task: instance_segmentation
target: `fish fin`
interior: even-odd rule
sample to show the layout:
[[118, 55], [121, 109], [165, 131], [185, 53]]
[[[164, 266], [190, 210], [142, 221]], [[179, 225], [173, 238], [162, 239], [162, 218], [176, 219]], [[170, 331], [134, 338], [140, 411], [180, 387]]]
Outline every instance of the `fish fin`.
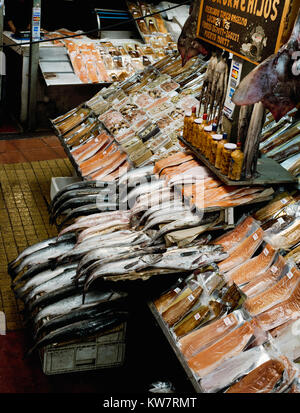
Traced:
[[130, 263], [124, 266], [124, 269], [129, 269], [129, 270], [133, 267], [138, 264], [139, 260], [136, 261], [132, 263]]
[[150, 266], [151, 266], [157, 263], [162, 260], [163, 254], [148, 254], [150, 255], [143, 256], [142, 255], [141, 260]]

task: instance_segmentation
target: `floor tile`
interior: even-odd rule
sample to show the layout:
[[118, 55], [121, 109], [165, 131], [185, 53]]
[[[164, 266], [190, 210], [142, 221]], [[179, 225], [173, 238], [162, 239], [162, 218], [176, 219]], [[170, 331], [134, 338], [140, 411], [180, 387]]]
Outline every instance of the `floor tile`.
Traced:
[[8, 164], [17, 163], [26, 162], [26, 159], [22, 153], [18, 151], [16, 151], [14, 152], [0, 153], [0, 163], [4, 164], [4, 163]]
[[0, 140], [0, 153], [6, 153], [12, 151], [16, 151], [16, 147], [14, 146], [13, 141], [7, 140]]
[[53, 147], [61, 146], [59, 139], [55, 136], [52, 136], [48, 137], [42, 138], [43, 142], [45, 142], [48, 146]]
[[51, 160], [55, 159], [59, 156], [58, 155], [55, 151], [48, 147], [44, 147], [39, 149], [34, 149], [30, 151], [23, 151], [24, 156], [26, 160], [30, 162], [33, 161], [38, 161]]
[[17, 150], [26, 150], [33, 149], [44, 148], [48, 146], [46, 144], [42, 139], [38, 138], [29, 138], [27, 139], [21, 139], [12, 141]]

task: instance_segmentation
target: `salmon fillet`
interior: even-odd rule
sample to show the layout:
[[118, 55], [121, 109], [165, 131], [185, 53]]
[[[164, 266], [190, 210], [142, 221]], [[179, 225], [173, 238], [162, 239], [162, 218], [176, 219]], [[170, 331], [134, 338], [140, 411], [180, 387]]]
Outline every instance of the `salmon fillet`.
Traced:
[[170, 180], [170, 179], [183, 173], [197, 166], [199, 166], [197, 162], [193, 160], [189, 160], [191, 161], [183, 161], [185, 162], [179, 165], [167, 167], [161, 171], [160, 176], [162, 176], [166, 178], [166, 180]]
[[233, 282], [239, 286], [248, 282], [254, 279], [269, 268], [275, 256], [276, 252], [271, 245], [267, 244], [259, 255], [245, 262], [239, 266], [230, 271], [226, 275], [226, 281], [232, 284]]
[[238, 266], [251, 257], [255, 252], [258, 247], [259, 247], [263, 240], [264, 233], [262, 229], [258, 228], [253, 234], [249, 236], [238, 245], [230, 254], [228, 258], [218, 264], [219, 270], [224, 273], [229, 271]]
[[90, 60], [87, 60], [86, 63], [87, 72], [89, 80], [92, 83], [99, 83], [98, 75], [97, 72], [96, 67], [94, 61]]
[[105, 158], [95, 164], [94, 164], [87, 170], [82, 171], [84, 176], [90, 176], [97, 171], [101, 170], [117, 161], [117, 160], [120, 156], [121, 152], [118, 150], [115, 151], [105, 155]]
[[252, 298], [247, 299], [244, 304], [245, 308], [254, 316], [263, 312], [267, 310], [273, 306], [289, 298], [292, 292], [298, 283], [300, 279], [300, 272], [294, 266], [287, 275], [286, 275], [273, 286], [261, 293]]
[[222, 245], [225, 251], [229, 253], [231, 251], [245, 238], [251, 229], [255, 221], [253, 217], [252, 216], [248, 216], [239, 224], [238, 224], [236, 228], [228, 232], [216, 239], [216, 240], [212, 241], [212, 244], [217, 245]]
[[286, 263], [285, 259], [279, 255], [273, 265], [265, 272], [264, 272], [252, 281], [245, 285], [240, 287], [247, 297], [252, 297], [262, 292], [276, 283], [281, 274]]
[[117, 170], [102, 178], [103, 181], [113, 181], [119, 178], [120, 177], [129, 170], [131, 166], [128, 161], [125, 161]]
[[243, 351], [249, 342], [254, 333], [254, 330], [252, 326], [249, 322], [245, 322], [243, 325], [230, 332], [218, 341], [194, 356], [188, 362], [189, 367], [201, 378], [211, 372], [223, 362], [231, 357], [233, 357]]
[[220, 339], [237, 326], [238, 320], [235, 314], [232, 313], [226, 316], [225, 316], [220, 319], [213, 322], [208, 325], [203, 327], [188, 334], [184, 337], [179, 340], [179, 344], [181, 351], [187, 360], [189, 359], [202, 350], [216, 341]]
[[94, 179], [101, 179], [108, 175], [108, 174], [112, 172], [116, 169], [127, 159], [127, 154], [123, 153], [119, 153], [119, 157], [112, 163], [103, 168], [102, 168], [91, 175], [91, 178]]
[[226, 393], [270, 393], [281, 379], [285, 369], [284, 365], [280, 361], [276, 360], [269, 360], [253, 370], [239, 381], [229, 388]]
[[167, 310], [162, 313], [162, 317], [167, 324], [171, 327], [172, 326], [184, 316], [195, 304], [199, 298], [203, 290], [201, 286], [200, 285], [197, 289], [192, 292], [192, 294], [181, 300], [175, 304], [171, 305]]
[[288, 299], [282, 302], [277, 304], [268, 310], [260, 314], [256, 317], [261, 327], [264, 331], [268, 331], [277, 327], [293, 319], [294, 320], [300, 317], [300, 284], [299, 281], [294, 290]]
[[77, 159], [77, 163], [80, 165], [86, 160], [87, 160], [97, 153], [100, 149], [105, 149], [106, 146], [112, 141], [110, 137], [109, 136], [105, 134], [102, 138], [95, 138], [94, 143], [90, 145], [89, 146], [84, 152], [80, 154]]
[[[289, 321], [269, 331], [273, 338], [275, 338], [279, 337], [284, 330], [290, 325], [296, 321], [297, 320], [293, 319]], [[300, 315], [299, 317], [296, 319], [299, 319]]]
[[182, 164], [183, 162], [187, 162], [193, 160], [193, 156], [192, 155], [188, 155], [183, 152], [178, 152], [166, 158], [162, 159], [155, 163], [154, 170], [154, 172], [160, 174], [162, 170], [168, 167], [172, 166], [176, 166]]
[[112, 144], [108, 147], [107, 147], [103, 150], [98, 151], [95, 155], [86, 161], [83, 162], [80, 166], [81, 171], [84, 175], [88, 175], [101, 167], [103, 161], [111, 158], [109, 157], [113, 154], [118, 150], [117, 145], [113, 144]]

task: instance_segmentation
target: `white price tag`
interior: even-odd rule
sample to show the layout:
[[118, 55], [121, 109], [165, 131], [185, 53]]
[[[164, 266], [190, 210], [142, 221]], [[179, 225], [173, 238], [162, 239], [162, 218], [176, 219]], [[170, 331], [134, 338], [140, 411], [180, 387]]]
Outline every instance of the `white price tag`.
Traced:
[[254, 232], [253, 237], [253, 238], [255, 242], [258, 238], [258, 235], [255, 233]]
[[95, 142], [99, 142], [98, 138], [95, 138]]
[[224, 322], [226, 326], [230, 326], [232, 323], [231, 319], [228, 317], [227, 316], [224, 320]]
[[188, 299], [191, 303], [195, 298], [192, 294], [188, 296]]
[[283, 198], [281, 201], [282, 204], [284, 205], [288, 202], [287, 199]]
[[81, 118], [84, 118], [85, 115], [82, 113], [80, 115]]
[[284, 220], [281, 216], [277, 221], [280, 225], [284, 223]]
[[287, 274], [287, 276], [290, 280], [293, 276], [293, 274], [290, 270]]
[[180, 294], [178, 293], [181, 292], [181, 289], [177, 287], [177, 288], [174, 289], [174, 291], [176, 294]]
[[277, 273], [278, 269], [276, 266], [272, 266], [271, 269], [270, 269], [273, 274]]
[[266, 247], [263, 251], [264, 255], [267, 256], [269, 255], [269, 251]]
[[200, 319], [200, 314], [198, 313], [197, 312], [194, 316], [194, 317], [196, 321]]

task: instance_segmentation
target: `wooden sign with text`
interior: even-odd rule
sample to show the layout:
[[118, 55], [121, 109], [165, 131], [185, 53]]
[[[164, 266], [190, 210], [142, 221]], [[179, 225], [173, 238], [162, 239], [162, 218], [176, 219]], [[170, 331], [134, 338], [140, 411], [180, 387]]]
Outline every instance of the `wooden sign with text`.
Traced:
[[202, 0], [200, 7], [198, 19], [197, 37], [205, 41], [230, 52], [252, 63], [257, 64], [264, 60], [279, 49], [281, 39], [284, 28], [286, 17], [290, 8], [290, 0]]

